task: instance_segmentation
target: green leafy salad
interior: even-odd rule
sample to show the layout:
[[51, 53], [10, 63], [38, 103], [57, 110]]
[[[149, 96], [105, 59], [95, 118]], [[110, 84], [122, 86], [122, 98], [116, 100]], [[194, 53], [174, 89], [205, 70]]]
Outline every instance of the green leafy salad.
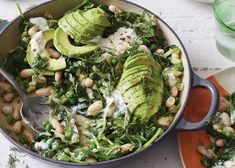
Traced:
[[201, 163], [207, 168], [233, 168], [235, 165], [235, 133], [234, 129], [235, 119], [235, 91], [233, 94], [226, 96], [220, 98], [220, 102], [219, 106], [218, 111], [215, 116], [212, 117], [207, 123], [206, 127], [206, 131], [211, 140], [211, 144], [207, 147], [203, 145], [198, 146], [198, 150], [203, 156], [201, 160]]
[[10, 52], [3, 66], [5, 70], [12, 74], [25, 92], [39, 96], [49, 96], [49, 103], [54, 107], [50, 114], [50, 119], [42, 124], [45, 130], [29, 141], [20, 142], [28, 144], [33, 151], [45, 157], [63, 161], [81, 163], [91, 163], [114, 159], [145, 148], [151, 144], [164, 133], [173, 121], [175, 116], [181, 105], [179, 97], [184, 86], [182, 82], [183, 72], [180, 49], [174, 45], [168, 45], [154, 17], [146, 13], [139, 14], [131, 12], [125, 12], [115, 6], [99, 5], [86, 1], [77, 7], [69, 11], [57, 20], [47, 13], [44, 17], [28, 18], [23, 17], [21, 27], [22, 31], [21, 44], [17, 48]]

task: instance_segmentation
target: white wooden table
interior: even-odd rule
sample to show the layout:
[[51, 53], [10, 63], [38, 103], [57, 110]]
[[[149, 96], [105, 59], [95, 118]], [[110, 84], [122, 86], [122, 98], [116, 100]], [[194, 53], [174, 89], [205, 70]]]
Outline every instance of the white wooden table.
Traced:
[[[229, 61], [219, 54], [216, 49], [214, 35], [214, 23], [211, 4], [206, 4], [190, 0], [129, 0], [143, 6], [159, 15], [164, 20], [175, 30], [183, 42], [188, 52], [193, 69], [196, 73], [202, 77], [206, 77], [222, 69], [234, 66], [234, 63]], [[157, 146], [146, 154], [122, 166], [124, 168], [157, 168], [155, 167], [164, 168], [178, 168], [182, 167], [178, 150], [176, 132], [171, 132], [173, 133], [166, 138]], [[19, 15], [14, 2], [19, 1], [24, 10], [33, 4], [37, 4], [47, 1], [45, 0], [32, 0], [28, 1], [24, 0], [0, 0], [0, 18], [10, 20]], [[11, 145], [0, 133], [0, 168], [6, 167], [9, 151]], [[31, 168], [44, 168], [42, 167], [54, 168], [59, 167], [43, 163], [26, 156], [21, 158], [19, 157], [22, 163], [24, 160], [29, 166]], [[24, 168], [26, 164], [18, 164], [16, 168]]]

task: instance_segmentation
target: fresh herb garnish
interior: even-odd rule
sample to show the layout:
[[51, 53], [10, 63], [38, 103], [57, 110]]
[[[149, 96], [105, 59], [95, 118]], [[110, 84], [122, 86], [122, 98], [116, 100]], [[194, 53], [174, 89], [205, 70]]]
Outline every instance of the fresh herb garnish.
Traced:
[[16, 168], [16, 164], [20, 162], [20, 160], [13, 154], [9, 154], [8, 158], [9, 157], [7, 164], [7, 168]]
[[33, 67], [36, 68], [45, 68], [48, 64], [48, 58], [44, 57], [46, 58], [43, 58], [39, 55], [37, 55], [37, 57], [36, 55], [33, 63]]

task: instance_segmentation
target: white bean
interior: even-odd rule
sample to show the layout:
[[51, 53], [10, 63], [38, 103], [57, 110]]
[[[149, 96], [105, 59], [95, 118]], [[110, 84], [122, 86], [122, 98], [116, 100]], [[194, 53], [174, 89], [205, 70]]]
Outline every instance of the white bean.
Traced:
[[182, 75], [183, 73], [179, 71], [175, 71], [173, 72], [175, 77], [178, 77]]
[[123, 12], [121, 9], [116, 6], [112, 5], [110, 5], [109, 8], [109, 10], [116, 14], [122, 14]]
[[171, 96], [176, 97], [178, 94], [178, 88], [175, 86], [173, 86], [170, 91], [171, 95]]
[[219, 117], [220, 117], [223, 124], [223, 125], [229, 127], [227, 126], [231, 126], [231, 121], [229, 115], [227, 113], [223, 112], [224, 113], [221, 113]]
[[230, 105], [230, 102], [223, 97], [220, 97], [220, 101], [218, 109], [219, 112], [223, 112], [227, 110], [227, 109]]
[[223, 147], [225, 145], [226, 141], [222, 139], [218, 139], [215, 143], [218, 147]]
[[10, 92], [12, 92], [12, 88], [11, 85], [4, 82], [0, 82], [0, 88], [4, 90], [9, 93]]
[[48, 48], [47, 50], [49, 54], [52, 58], [58, 59], [60, 57], [60, 53], [51, 48]]
[[126, 144], [125, 144], [121, 146], [120, 147], [121, 152], [124, 153], [130, 152], [133, 148], [134, 147], [133, 144], [129, 143], [128, 143]]
[[140, 51], [142, 51], [149, 55], [151, 55], [151, 51], [148, 49], [146, 45], [142, 45], [137, 49]]
[[36, 83], [43, 84], [47, 83], [47, 78], [44, 76], [40, 76], [35, 78], [34, 77], [34, 81], [36, 81]]
[[116, 108], [115, 102], [114, 104], [113, 102], [112, 106], [110, 106], [107, 112], [107, 117], [110, 118], [112, 117], [114, 112], [115, 112]]
[[164, 50], [162, 49], [157, 49], [156, 52], [157, 54], [162, 55], [164, 54]]
[[94, 93], [92, 89], [91, 88], [87, 88], [86, 91], [87, 95], [90, 100], [94, 99]]
[[96, 115], [97, 114], [103, 109], [103, 105], [102, 101], [97, 101], [95, 102], [89, 106], [87, 111], [87, 115], [92, 116]]
[[22, 121], [18, 121], [14, 123], [13, 128], [13, 129], [16, 134], [19, 134], [21, 132], [23, 125]]
[[92, 90], [97, 90], [97, 86], [94, 84], [92, 88]]
[[84, 86], [88, 88], [92, 88], [94, 84], [93, 80], [89, 78], [86, 78], [84, 82]]
[[205, 156], [207, 152], [207, 150], [205, 146], [201, 145], [197, 147], [198, 152], [199, 152], [203, 155]]
[[65, 149], [62, 150], [67, 153], [71, 152], [69, 148], [65, 148]]
[[84, 126], [88, 125], [92, 123], [92, 121], [81, 115], [76, 115], [75, 120], [76, 125], [80, 126]]
[[21, 37], [26, 37], [28, 34], [25, 30], [21, 35]]
[[32, 76], [34, 72], [33, 69], [23, 69], [20, 73], [20, 77], [24, 78], [28, 78]]
[[34, 35], [39, 31], [39, 27], [38, 26], [34, 26], [32, 27], [28, 30], [28, 34], [32, 37]]
[[2, 111], [3, 114], [8, 115], [12, 115], [13, 113], [13, 107], [8, 105], [4, 105], [6, 106], [3, 106]]
[[55, 74], [55, 81], [57, 82], [61, 80], [62, 76], [62, 71], [57, 71]]
[[214, 130], [218, 130], [217, 131], [222, 129], [222, 126], [218, 124], [214, 124], [213, 127]]
[[32, 132], [28, 130], [24, 130], [23, 133], [27, 141], [31, 143], [32, 142], [34, 141], [34, 136]]
[[91, 164], [92, 163], [96, 163], [98, 161], [93, 157], [89, 157], [84, 161]]
[[13, 93], [7, 93], [3, 95], [3, 97], [4, 101], [9, 103], [10, 101], [11, 103], [14, 98], [15, 97]]
[[163, 116], [158, 119], [158, 124], [164, 126], [168, 126], [172, 123], [173, 119], [173, 116]]
[[21, 104], [19, 103], [15, 105], [14, 104], [13, 118], [17, 121], [21, 119], [20, 108], [21, 110]]
[[168, 108], [172, 107], [175, 103], [175, 98], [171, 96], [171, 97], [168, 98], [165, 104], [166, 107]]
[[47, 88], [43, 88], [36, 90], [35, 94], [38, 96], [50, 96], [52, 91], [52, 88], [50, 87], [45, 87]]
[[183, 83], [179, 83], [178, 82], [177, 87], [179, 91], [183, 91], [184, 87], [184, 84]]
[[64, 132], [64, 128], [62, 126], [59, 122], [58, 120], [54, 119], [52, 119], [51, 122], [52, 125], [55, 130], [55, 132], [60, 133], [58, 134], [62, 134]]

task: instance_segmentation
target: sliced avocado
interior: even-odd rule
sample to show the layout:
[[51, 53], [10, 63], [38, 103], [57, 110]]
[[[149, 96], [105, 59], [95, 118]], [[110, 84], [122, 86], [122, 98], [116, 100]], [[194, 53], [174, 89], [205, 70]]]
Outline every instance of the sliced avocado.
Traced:
[[140, 85], [144, 77], [148, 77], [151, 76], [151, 72], [147, 70], [144, 70], [126, 77], [126, 78], [122, 80], [123, 81], [119, 83], [118, 88], [120, 91], [125, 93], [128, 89], [132, 88], [133, 86]]
[[[101, 35], [105, 28], [103, 27], [105, 26], [102, 26], [94, 24], [94, 22], [90, 22], [90, 20], [89, 20], [83, 16], [83, 12], [81, 11], [76, 11], [78, 12], [74, 12], [72, 16], [73, 16], [73, 17], [82, 27], [86, 26], [86, 29], [88, 29], [87, 31], [91, 34], [93, 34], [97, 36], [97, 35]], [[76, 14], [76, 18], [75, 16]]]
[[[129, 108], [132, 113], [133, 114], [134, 114], [136, 110], [141, 104], [146, 103], [146, 97], [142, 95], [135, 97], [135, 100], [131, 99], [133, 100], [128, 100], [127, 103], [128, 108]], [[133, 101], [137, 103], [132, 103]]]
[[140, 104], [140, 106], [139, 106], [135, 109], [134, 114], [135, 116], [140, 118], [141, 120], [145, 120], [149, 119], [149, 113], [150, 115], [149, 111], [153, 111], [151, 109], [153, 108], [150, 108], [148, 103], [147, 101], [144, 103]]
[[160, 72], [162, 69], [160, 64], [151, 57], [147, 55], [142, 55], [138, 54], [137, 56], [133, 56], [133, 58], [131, 58], [128, 60], [126, 62], [124, 66], [125, 71], [126, 70], [135, 66], [140, 65], [145, 65], [149, 67], [154, 71], [156, 71]]
[[123, 72], [122, 76], [120, 80], [121, 81], [125, 80], [126, 77], [130, 76], [139, 72], [146, 71], [151, 71], [151, 69], [144, 65], [139, 65], [137, 66], [123, 71]]
[[71, 14], [65, 17], [64, 17], [71, 30], [72, 30], [74, 35], [74, 39], [76, 42], [83, 41], [88, 41], [94, 39], [96, 36], [101, 35], [104, 30], [104, 27], [98, 26], [100, 27], [96, 26], [96, 29], [93, 28], [94, 26], [95, 25], [88, 22], [88, 23], [83, 25], [78, 22], [78, 20], [81, 18], [77, 18], [77, 20], [73, 17], [72, 12]]
[[75, 46], [69, 41], [68, 36], [61, 28], [57, 28], [54, 35], [54, 45], [58, 51], [62, 53], [64, 55], [70, 58], [80, 58], [78, 57], [83, 56], [92, 52], [99, 47], [98, 46], [98, 45], [93, 44], [89, 44], [82, 46]]
[[102, 26], [107, 27], [111, 26], [110, 21], [108, 19], [108, 15], [100, 8], [93, 8], [89, 10], [88, 10], [83, 13], [83, 16], [89, 20], [91, 22], [97, 25], [98, 25]]
[[[151, 87], [155, 87], [155, 89], [151, 90], [153, 91], [149, 93], [146, 100], [146, 103], [148, 107], [148, 109], [146, 111], [142, 110], [146, 108], [136, 109], [136, 111], [134, 111], [135, 116], [136, 116], [142, 119], [143, 120], [149, 119], [149, 118], [157, 112], [158, 112], [161, 107], [161, 106], [163, 102], [163, 90], [161, 90], [161, 88], [165, 88], [164, 87], [160, 85], [156, 86], [157, 85]], [[156, 89], [155, 91], [156, 87], [160, 88], [160, 90], [162, 91], [157, 90]]]
[[81, 40], [86, 41], [88, 41], [94, 38], [97, 35], [90, 35], [90, 33], [83, 31], [88, 30], [85, 25], [82, 25], [75, 20], [72, 15], [74, 13], [71, 13], [67, 15], [60, 19], [58, 23], [60, 27], [65, 32], [73, 39], [77, 42], [80, 42]]
[[144, 56], [148, 56], [147, 55], [146, 53], [139, 53], [132, 56], [129, 56], [126, 61], [125, 64], [126, 64], [132, 60], [133, 59]]
[[[29, 43], [29, 45], [27, 49], [27, 53], [26, 57], [29, 64], [32, 68], [39, 72], [44, 74], [45, 75], [52, 75], [55, 73], [51, 71], [57, 71], [66, 68], [66, 63], [65, 58], [54, 59], [50, 58], [50, 57], [46, 49], [45, 47], [45, 49], [40, 56], [41, 57], [46, 57], [47, 61], [48, 61], [48, 65], [44, 68], [42, 69], [34, 67], [34, 63], [36, 58], [38, 55], [35, 55], [32, 50], [31, 45], [31, 43]], [[45, 40], [48, 44], [52, 39], [53, 41], [54, 29], [49, 29], [42, 31], [43, 36]]]
[[85, 25], [89, 24], [89, 21], [85, 18], [84, 17], [82, 14], [82, 11], [78, 10], [72, 13], [73, 18], [80, 24], [83, 25]]
[[164, 84], [163, 79], [161, 74], [162, 70], [160, 65], [151, 57], [144, 53], [140, 53], [133, 56], [129, 57], [126, 61], [124, 65], [124, 70], [120, 80], [117, 86], [117, 90], [121, 93], [125, 102], [127, 103], [128, 107], [133, 114], [137, 117], [144, 121], [148, 120], [151, 116], [158, 112], [162, 104], [163, 100], [164, 88]]
[[71, 26], [67, 24], [66, 19], [65, 21], [65, 17], [61, 18], [58, 22], [59, 27], [65, 32], [73, 39], [75, 38], [75, 33], [73, 31]]
[[134, 104], [138, 104], [144, 101], [145, 101], [146, 97], [145, 93], [144, 95], [144, 90], [142, 86], [141, 85], [137, 85], [137, 86], [132, 87], [129, 89], [124, 93], [123, 94], [124, 99], [126, 99], [128, 103], [129, 102], [133, 102], [133, 100], [137, 102], [135, 103], [131, 103]]
[[98, 8], [93, 8], [84, 12], [79, 10], [76, 11], [68, 14], [61, 18], [58, 22], [60, 28], [71, 37], [74, 41], [78, 43], [89, 44], [89, 41], [96, 38], [97, 36], [102, 35], [105, 28], [106, 27], [111, 25], [108, 19], [108, 16], [102, 9]]

